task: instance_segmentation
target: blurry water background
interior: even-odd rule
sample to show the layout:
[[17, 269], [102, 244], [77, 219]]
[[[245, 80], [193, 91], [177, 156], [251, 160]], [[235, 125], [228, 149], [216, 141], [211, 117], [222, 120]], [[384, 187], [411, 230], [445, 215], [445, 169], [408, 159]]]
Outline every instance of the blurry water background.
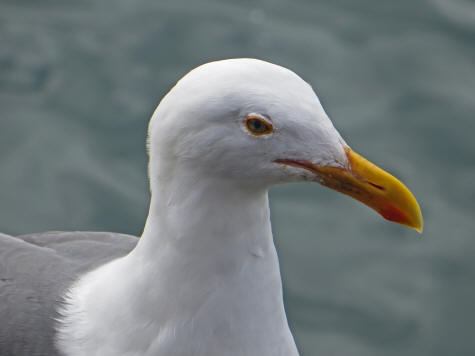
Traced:
[[49, 230], [106, 230], [140, 235], [147, 211], [148, 193], [144, 139], [148, 120], [158, 102], [178, 78], [194, 67], [210, 60], [234, 57], [257, 57], [289, 67], [314, 86], [336, 127], [353, 148], [406, 182], [421, 203], [425, 221], [424, 235], [382, 220], [373, 211], [350, 199], [314, 184], [296, 184], [271, 189], [271, 204], [274, 234], [281, 261], [288, 317], [302, 355], [420, 356], [475, 355], [475, 96], [475, 0], [324, 1], [296, 0], [225, 1], [143, 0], [0, 0], [0, 232], [19, 234]]

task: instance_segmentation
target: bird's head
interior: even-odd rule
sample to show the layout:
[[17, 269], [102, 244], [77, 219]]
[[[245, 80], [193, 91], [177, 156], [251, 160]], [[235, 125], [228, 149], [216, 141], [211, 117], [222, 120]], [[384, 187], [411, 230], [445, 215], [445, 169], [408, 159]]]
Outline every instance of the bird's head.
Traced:
[[[348, 147], [327, 116], [311, 86], [293, 72], [280, 66], [253, 59], [233, 59], [208, 63], [195, 69], [182, 78], [160, 103], [152, 118], [149, 128], [150, 179], [167, 179], [167, 172], [174, 169], [178, 163], [200, 174], [233, 181], [237, 184], [265, 188], [277, 184], [301, 181], [314, 181], [348, 195], [373, 208], [385, 218], [409, 226], [421, 232], [423, 225], [421, 211], [415, 198], [400, 181], [357, 154]], [[162, 177], [154, 177], [155, 172], [160, 172]]]

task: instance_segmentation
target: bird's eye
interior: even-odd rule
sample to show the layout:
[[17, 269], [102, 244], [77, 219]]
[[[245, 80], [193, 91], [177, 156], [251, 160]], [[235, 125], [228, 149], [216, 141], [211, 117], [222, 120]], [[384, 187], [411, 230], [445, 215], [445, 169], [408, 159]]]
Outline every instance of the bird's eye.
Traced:
[[247, 130], [252, 134], [257, 136], [269, 134], [273, 131], [273, 127], [272, 124], [261, 118], [252, 116], [248, 116], [245, 120], [244, 123]]

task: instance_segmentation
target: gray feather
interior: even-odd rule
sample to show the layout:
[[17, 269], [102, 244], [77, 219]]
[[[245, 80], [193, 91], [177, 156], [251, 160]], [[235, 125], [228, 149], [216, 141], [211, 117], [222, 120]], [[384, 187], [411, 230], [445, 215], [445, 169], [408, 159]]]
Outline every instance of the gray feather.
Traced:
[[65, 290], [82, 274], [116, 258], [124, 256], [134, 248], [138, 240], [136, 236], [105, 232], [48, 232], [14, 237], [0, 233], [0, 356], [54, 356], [59, 355], [54, 345], [54, 330], [57, 307]]

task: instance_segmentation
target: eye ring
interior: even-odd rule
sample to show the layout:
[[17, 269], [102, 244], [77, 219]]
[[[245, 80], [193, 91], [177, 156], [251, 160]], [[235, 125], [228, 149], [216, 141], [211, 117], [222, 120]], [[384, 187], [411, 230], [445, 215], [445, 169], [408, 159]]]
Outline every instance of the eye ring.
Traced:
[[272, 133], [274, 129], [273, 125], [264, 119], [260, 117], [256, 116], [249, 116], [244, 120], [244, 124], [246, 128], [252, 135], [259, 136], [266, 135]]

